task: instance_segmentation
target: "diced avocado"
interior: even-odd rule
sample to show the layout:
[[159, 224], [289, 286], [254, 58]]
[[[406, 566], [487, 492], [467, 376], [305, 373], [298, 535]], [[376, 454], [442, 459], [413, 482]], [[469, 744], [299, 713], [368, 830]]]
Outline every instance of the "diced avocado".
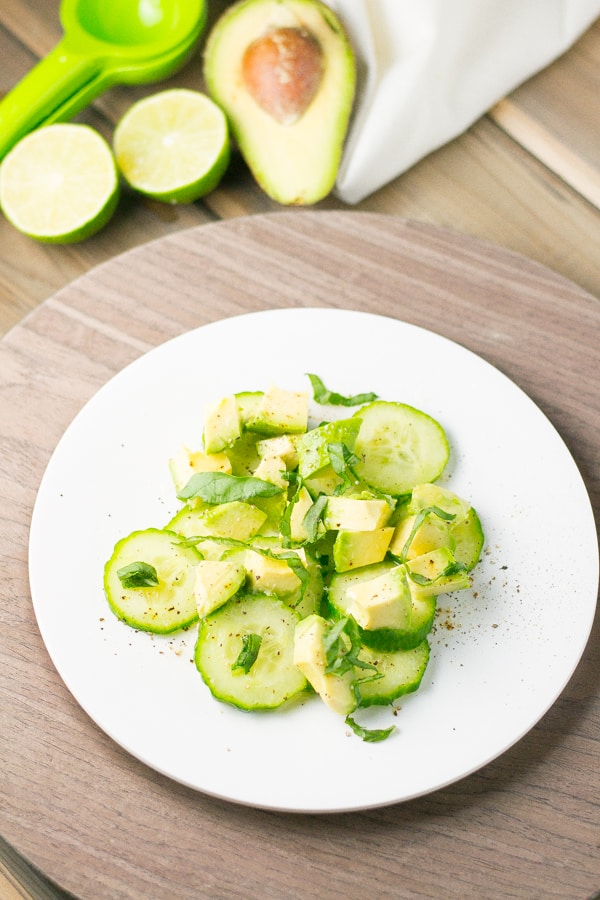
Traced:
[[257, 444], [258, 436], [248, 431], [243, 431], [241, 437], [235, 441], [233, 445], [224, 451], [231, 464], [231, 474], [242, 476], [252, 475], [260, 462], [261, 457], [257, 450]]
[[[369, 629], [361, 629], [361, 640], [364, 645], [378, 650], [393, 651], [415, 647], [426, 637], [433, 624], [436, 607], [436, 595], [423, 593], [423, 589], [412, 581], [407, 575], [407, 581], [411, 596], [412, 608], [408, 624], [403, 628], [386, 627]], [[369, 582], [395, 568], [406, 570], [406, 566], [396, 564], [387, 560], [381, 563], [333, 575], [330, 581], [328, 593], [328, 603], [336, 615], [341, 617], [349, 615], [350, 592], [364, 582]]]
[[391, 526], [368, 531], [352, 531], [342, 530], [338, 532], [333, 547], [333, 559], [336, 572], [342, 572], [380, 562], [384, 559], [394, 530]]
[[298, 465], [298, 457], [295, 440], [291, 435], [285, 434], [259, 440], [257, 443], [256, 448], [261, 457], [277, 457], [283, 460], [288, 470], [294, 470]]
[[207, 453], [215, 453], [233, 445], [241, 434], [241, 420], [237, 401], [234, 395], [229, 395], [207, 406], [204, 423], [204, 445]]
[[340, 676], [334, 673], [326, 673], [326, 658], [323, 641], [328, 627], [325, 619], [315, 613], [306, 617], [296, 625], [294, 647], [294, 662], [327, 706], [337, 713], [347, 715], [355, 709], [357, 701], [352, 686], [354, 676], [351, 670]]
[[196, 569], [195, 586], [194, 590], [199, 617], [203, 618], [211, 612], [221, 606], [235, 594], [244, 583], [246, 575], [246, 571], [243, 565], [238, 562], [223, 560], [201, 560]]
[[270, 456], [262, 459], [254, 472], [254, 477], [267, 481], [283, 488], [287, 487], [288, 483], [282, 473], [287, 471], [285, 463], [280, 457]]
[[232, 469], [230, 461], [224, 453], [208, 453], [201, 451], [192, 451], [183, 445], [169, 461], [169, 469], [177, 494], [183, 489], [193, 474], [200, 472], [217, 471], [231, 474]]
[[266, 435], [298, 434], [306, 431], [308, 424], [308, 394], [304, 392], [297, 392], [281, 389], [272, 385], [262, 396], [253, 415], [248, 418], [246, 427], [250, 430]]
[[302, 486], [299, 491], [294, 503], [290, 517], [290, 537], [293, 542], [302, 542], [306, 540], [308, 536], [303, 523], [306, 515], [313, 504], [312, 498], [306, 487]]
[[271, 523], [278, 526], [285, 511], [287, 500], [287, 489], [288, 483], [282, 473], [286, 472], [286, 466], [282, 459], [277, 457], [266, 457], [261, 459], [257, 467], [253, 472], [253, 476], [260, 479], [274, 484], [284, 489], [281, 493], [269, 498], [255, 498], [254, 502], [256, 506], [265, 512]]
[[425, 517], [415, 530], [417, 515], [408, 515], [402, 518], [395, 527], [394, 534], [389, 547], [390, 552], [396, 556], [410, 560], [436, 549], [444, 547], [452, 551], [454, 550], [455, 542], [452, 536], [449, 523], [433, 513]]
[[253, 418], [263, 395], [263, 391], [246, 391], [239, 392], [234, 395], [237, 402], [242, 428], [246, 428], [248, 421]]
[[247, 550], [245, 556], [245, 563], [248, 579], [248, 586], [251, 591], [269, 594], [285, 595], [294, 592], [300, 585], [299, 578], [285, 560], [274, 559], [252, 550]]
[[204, 512], [199, 521], [199, 529], [196, 533], [202, 535], [212, 535], [220, 537], [230, 538], [241, 541], [246, 541], [257, 533], [266, 521], [267, 514], [252, 504], [241, 501], [231, 501], [212, 507]]
[[325, 423], [309, 431], [298, 438], [296, 444], [298, 455], [298, 471], [302, 478], [306, 479], [317, 474], [330, 465], [330, 459], [328, 445], [335, 443], [342, 443], [352, 452], [361, 423], [359, 418], [349, 418]]
[[341, 477], [337, 475], [332, 465], [328, 465], [323, 468], [313, 475], [304, 478], [304, 483], [315, 500], [321, 494], [331, 495], [343, 482]]
[[349, 587], [347, 593], [348, 600], [347, 611], [363, 629], [371, 630], [381, 628], [406, 629], [410, 626], [412, 607], [412, 600], [404, 566], [397, 566], [370, 580], [358, 582]]
[[326, 510], [323, 519], [324, 524], [327, 529], [338, 530], [366, 531], [384, 527], [390, 518], [391, 510], [389, 505], [385, 500], [371, 499], [356, 499], [348, 497], [330, 497], [327, 502]]
[[334, 187], [353, 104], [356, 82], [356, 65], [353, 50], [340, 21], [330, 8], [315, 0], [244, 0], [229, 7], [219, 19], [209, 35], [204, 54], [204, 75], [209, 93], [226, 113], [238, 147], [258, 183], [271, 198], [280, 203], [300, 205], [313, 204], [327, 195]]
[[432, 581], [441, 576], [455, 561], [454, 555], [448, 547], [442, 547], [412, 558], [407, 563], [410, 572]]

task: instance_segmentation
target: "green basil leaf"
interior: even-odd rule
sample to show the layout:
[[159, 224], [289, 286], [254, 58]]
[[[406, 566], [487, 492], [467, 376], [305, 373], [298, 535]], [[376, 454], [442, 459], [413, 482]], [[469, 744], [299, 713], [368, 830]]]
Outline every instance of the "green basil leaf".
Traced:
[[272, 483], [249, 476], [235, 476], [220, 472], [200, 472], [193, 475], [178, 495], [179, 499], [188, 500], [197, 497], [211, 504], [217, 504], [234, 501], [243, 501], [255, 498], [267, 498], [283, 492], [283, 488]]
[[155, 586], [159, 584], [158, 573], [153, 565], [140, 561], [135, 561], [117, 570], [117, 574], [124, 588], [135, 588]]
[[314, 374], [308, 373], [307, 374], [312, 386], [314, 401], [320, 405], [332, 405], [349, 407], [363, 404], [378, 399], [378, 395], [372, 392], [361, 393], [350, 396], [345, 396], [336, 392], [331, 391], [326, 388], [321, 378]]
[[327, 505], [327, 495], [320, 494], [304, 516], [302, 524], [307, 534], [307, 542], [312, 543], [317, 540], [318, 528], [319, 523], [322, 519]]
[[386, 739], [396, 730], [396, 726], [391, 726], [386, 729], [367, 729], [360, 725], [349, 715], [348, 715], [345, 720], [346, 725], [350, 727], [356, 735], [366, 742], [379, 742]]
[[340, 675], [356, 667], [376, 671], [375, 666], [360, 659], [359, 654], [361, 647], [360, 633], [357, 623], [350, 617], [344, 617], [332, 625], [324, 635], [323, 644], [326, 660], [325, 672]]
[[256, 661], [262, 641], [262, 637], [256, 633], [242, 634], [242, 649], [236, 660], [232, 666], [232, 671], [243, 670], [244, 673], [248, 673]]

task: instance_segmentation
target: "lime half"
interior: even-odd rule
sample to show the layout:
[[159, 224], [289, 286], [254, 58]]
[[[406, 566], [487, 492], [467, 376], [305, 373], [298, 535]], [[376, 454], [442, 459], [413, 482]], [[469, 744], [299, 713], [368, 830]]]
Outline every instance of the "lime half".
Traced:
[[13, 147], [0, 166], [0, 205], [7, 219], [20, 231], [40, 241], [54, 243], [70, 243], [90, 237], [108, 222], [116, 207], [119, 195], [119, 178], [111, 148], [98, 132], [88, 126], [79, 124], [59, 123], [40, 128], [26, 136]]
[[135, 103], [125, 114], [115, 129], [113, 145], [117, 164], [124, 179], [133, 189], [160, 201], [178, 203], [189, 203], [207, 194], [217, 186], [227, 169], [230, 158], [230, 144], [227, 120], [221, 109], [209, 98], [200, 92], [176, 88], [151, 95]]

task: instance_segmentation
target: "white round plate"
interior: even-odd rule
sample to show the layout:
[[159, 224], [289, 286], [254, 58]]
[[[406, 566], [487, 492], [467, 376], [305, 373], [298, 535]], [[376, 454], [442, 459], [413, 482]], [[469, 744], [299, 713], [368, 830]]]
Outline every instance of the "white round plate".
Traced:
[[[282, 309], [229, 318], [194, 330], [159, 346], [120, 372], [91, 399], [65, 432], [46, 470], [35, 505], [30, 538], [30, 579], [35, 612], [47, 650], [68, 688], [98, 726], [130, 753], [159, 772], [207, 794], [258, 807], [296, 812], [335, 812], [382, 806], [426, 794], [476, 771], [515, 743], [543, 716], [565, 687], [585, 648], [594, 615], [598, 582], [598, 552], [591, 506], [579, 472], [561, 438], [536, 405], [504, 375], [470, 351], [434, 333], [386, 317], [328, 309]], [[368, 727], [398, 726], [392, 737], [381, 743], [365, 743], [314, 696], [294, 708], [266, 713], [244, 713], [214, 700], [193, 665], [195, 629], [176, 636], [158, 637], [133, 631], [111, 615], [103, 593], [103, 567], [117, 540], [134, 529], [165, 525], [178, 508], [166, 463], [181, 445], [200, 446], [205, 403], [232, 392], [264, 389], [272, 382], [285, 389], [309, 390], [306, 372], [317, 373], [330, 389], [347, 394], [368, 391], [421, 408], [444, 424], [452, 447], [451, 461], [442, 483], [473, 502], [487, 534], [483, 559], [474, 572], [473, 590], [441, 596], [428, 669], [419, 691], [402, 699], [399, 710], [366, 710], [356, 718]]]

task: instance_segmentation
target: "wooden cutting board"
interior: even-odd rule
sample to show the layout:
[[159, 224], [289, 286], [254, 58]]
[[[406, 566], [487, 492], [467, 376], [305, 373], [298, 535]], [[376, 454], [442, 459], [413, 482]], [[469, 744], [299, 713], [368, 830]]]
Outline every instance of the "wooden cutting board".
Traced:
[[[500, 896], [513, 886], [516, 896], [541, 895], [549, 884], [583, 896], [599, 878], [595, 829], [587, 827], [589, 785], [598, 784], [598, 687], [599, 655], [597, 630], [572, 682], [542, 722], [503, 757], [453, 787], [397, 807], [350, 815], [298, 817], [248, 809], [200, 795], [152, 771], [114, 744], [81, 710], [56, 673], [37, 630], [28, 587], [28, 529], [35, 496], [44, 468], [65, 428], [93, 393], [124, 365], [158, 344], [196, 326], [249, 311], [296, 306], [355, 309], [396, 317], [444, 335], [479, 354], [519, 384], [545, 412], [565, 440], [583, 475], [596, 512], [600, 509], [600, 301], [549, 270], [492, 245], [427, 225], [378, 214], [297, 210], [237, 219], [184, 231], [136, 249], [99, 266], [49, 299], [0, 341], [0, 783], [0, 832], [14, 847], [62, 887], [81, 897], [361, 896], [375, 884], [378, 896], [415, 896], [409, 891], [455, 884], [457, 896], [480, 885], [488, 897]], [[482, 859], [492, 844], [505, 879], [496, 895]], [[569, 779], [568, 801], [556, 804], [556, 759]], [[397, 893], [400, 874], [406, 895]]]

